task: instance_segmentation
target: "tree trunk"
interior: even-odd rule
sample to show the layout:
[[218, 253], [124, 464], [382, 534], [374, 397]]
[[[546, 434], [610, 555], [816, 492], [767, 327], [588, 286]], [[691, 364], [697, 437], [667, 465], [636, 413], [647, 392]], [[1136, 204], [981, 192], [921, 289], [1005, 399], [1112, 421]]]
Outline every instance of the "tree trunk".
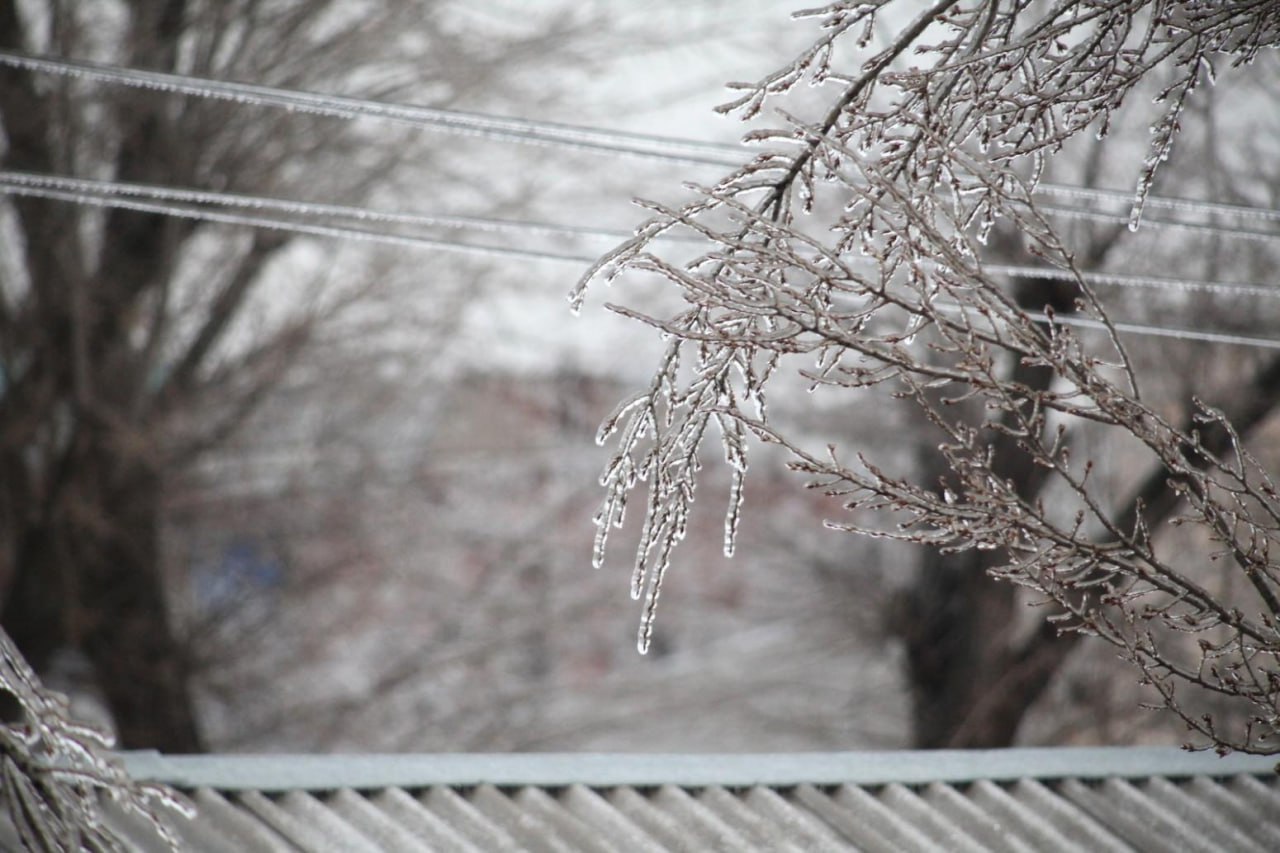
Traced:
[[[1012, 745], [1026, 710], [1040, 697], [1079, 640], [1079, 634], [1060, 635], [1047, 621], [1015, 648], [1010, 639], [1016, 593], [1014, 586], [995, 582], [987, 573], [1001, 564], [1001, 552], [969, 551], [948, 555], [929, 549], [922, 559], [919, 579], [905, 596], [897, 630], [907, 646], [908, 673], [913, 705], [914, 744], [921, 748], [991, 748]], [[1269, 417], [1280, 401], [1280, 357], [1261, 363], [1246, 383], [1216, 402], [1242, 436], [1247, 436]], [[1116, 514], [1120, 529], [1132, 529], [1139, 511], [1152, 530], [1174, 513], [1180, 498], [1170, 486], [1168, 474], [1162, 468], [1152, 471]], [[1043, 485], [1044, 471], [1029, 463], [1004, 435], [994, 438], [995, 469], [1013, 480], [1024, 499], [1034, 499]], [[1014, 297], [1022, 308], [1035, 311], [1048, 303], [1059, 315], [1074, 311], [1072, 286], [1066, 282], [1055, 287], [1031, 281], [1015, 281]], [[1230, 448], [1229, 434], [1217, 426], [1196, 426], [1191, 419], [1193, 404], [1187, 400], [1182, 430], [1199, 429], [1204, 448], [1218, 455]], [[948, 472], [943, 461], [933, 448], [937, 442], [928, 444], [922, 464], [926, 485], [937, 488]], [[1032, 389], [1046, 389], [1052, 377], [1047, 370], [1016, 365], [1010, 380]], [[1111, 243], [1103, 241], [1087, 261], [1094, 265]]]
[[963, 726], [970, 734], [968, 746], [1002, 746], [1012, 741], [1018, 721], [1003, 720], [1000, 726], [970, 720], [979, 692], [990, 689], [990, 676], [1005, 656], [1006, 633], [992, 626], [1007, 626], [1013, 610], [1013, 588], [993, 582], [986, 574], [981, 555], [976, 550], [947, 556], [932, 548], [923, 554], [918, 581], [908, 591], [901, 634], [906, 644], [909, 681], [911, 688], [913, 745], [918, 748], [943, 748], [963, 745], [955, 742], [956, 731]]
[[[200, 751], [182, 641], [174, 635], [166, 604], [158, 544], [162, 488], [158, 468], [160, 418], [138, 404], [153, 371], [131, 336], [145, 307], [141, 295], [169, 278], [173, 244], [191, 228], [150, 214], [107, 212], [109, 239], [96, 259], [78, 237], [80, 214], [62, 204], [18, 199], [13, 205], [25, 240], [9, 249], [30, 273], [31, 296], [0, 313], [5, 346], [0, 358], [0, 621], [37, 670], [45, 669], [60, 649], [80, 649], [92, 663], [125, 747], [187, 752]], [[40, 90], [29, 72], [0, 72], [0, 113], [7, 136], [3, 166], [43, 173], [68, 171], [58, 143], [72, 130], [80, 103], [60, 88]], [[172, 183], [184, 149], [175, 145], [162, 102], [127, 93], [99, 96], [117, 118], [122, 143], [114, 174], [119, 180]], [[167, 0], [132, 10], [129, 47], [143, 66], [172, 68], [186, 12], [184, 0]], [[0, 46], [22, 49], [20, 17], [12, 0], [0, 0]], [[55, 12], [54, 25], [70, 26], [64, 10]]]
[[89, 447], [75, 455], [74, 476], [60, 490], [60, 496], [43, 516], [33, 518], [21, 529], [15, 577], [0, 613], [0, 620], [22, 652], [38, 670], [46, 668], [53, 654], [63, 648], [80, 648], [92, 663], [124, 748], [152, 748], [171, 753], [199, 752], [202, 748], [190, 693], [188, 654], [173, 629], [164, 594], [158, 541], [161, 482], [147, 462], [110, 448]]
[[905, 643], [912, 705], [912, 744], [918, 748], [995, 748], [1013, 745], [1026, 710], [1041, 696], [1077, 641], [1076, 635], [1059, 636], [1053, 626], [1046, 622], [1021, 645], [1014, 645], [1011, 632], [1015, 623], [1016, 586], [995, 581], [987, 572], [999, 564], [999, 557], [975, 550], [948, 555], [931, 548], [923, 553], [919, 578], [907, 593], [900, 612], [898, 632]]
[[[971, 550], [949, 554], [932, 549], [924, 551], [917, 580], [904, 596], [896, 630], [905, 642], [912, 703], [914, 745], [920, 748], [993, 748], [1011, 745], [1027, 708], [1040, 696], [1071, 649], [1075, 638], [1037, 632], [1025, 646], [1013, 646], [1012, 635], [1016, 589], [1012, 585], [995, 582], [987, 572], [1003, 563], [1002, 553]], [[1045, 471], [1032, 463], [1005, 433], [993, 434], [993, 469], [1015, 483], [1019, 494], [1031, 501], [1045, 483]], [[1015, 298], [1023, 309], [1038, 310], [1048, 304], [1060, 315], [1074, 312], [1075, 284], [1020, 280], [1015, 281]], [[921, 461], [924, 486], [941, 489], [949, 470], [932, 434], [922, 446]], [[1054, 377], [1049, 369], [1016, 364], [1009, 380], [1032, 390], [1046, 390]]]

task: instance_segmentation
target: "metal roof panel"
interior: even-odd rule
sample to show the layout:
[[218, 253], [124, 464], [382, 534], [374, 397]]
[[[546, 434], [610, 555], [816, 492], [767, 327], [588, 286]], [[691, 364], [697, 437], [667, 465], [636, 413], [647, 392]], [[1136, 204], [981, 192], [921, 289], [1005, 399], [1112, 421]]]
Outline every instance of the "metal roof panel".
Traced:
[[[309, 851], [553, 851], [781, 851], [1019, 851], [1072, 850], [1123, 853], [1134, 850], [1268, 851], [1280, 848], [1280, 781], [1269, 759], [1178, 754], [1165, 750], [1094, 749], [747, 756], [217, 756], [204, 759], [131, 754], [128, 768], [136, 777], [178, 785], [197, 808], [194, 819], [172, 819], [184, 849], [201, 853]], [[106, 819], [140, 851], [161, 849], [143, 821], [106, 805]], [[10, 829], [0, 814], [0, 843]]]
[[400, 788], [389, 788], [374, 794], [370, 802], [387, 814], [388, 818], [398, 823], [432, 850], [445, 851], [449, 853], [485, 853], [484, 848], [476, 845], [463, 836], [457, 829]]

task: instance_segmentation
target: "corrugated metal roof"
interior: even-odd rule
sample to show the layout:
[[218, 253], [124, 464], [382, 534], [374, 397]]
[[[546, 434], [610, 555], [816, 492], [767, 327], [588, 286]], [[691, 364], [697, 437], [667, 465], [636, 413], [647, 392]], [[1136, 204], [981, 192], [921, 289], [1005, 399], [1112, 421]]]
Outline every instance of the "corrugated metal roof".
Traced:
[[[164, 757], [149, 752], [125, 756], [132, 775], [175, 785], [189, 792], [198, 812], [193, 820], [174, 819], [175, 830], [193, 851], [652, 851], [672, 850], [911, 851], [1280, 851], [1280, 782], [1271, 759], [1152, 749], [1016, 749], [985, 752], [916, 752], [789, 755], [613, 755], [267, 756]], [[162, 848], [121, 815], [120, 825], [143, 851]]]

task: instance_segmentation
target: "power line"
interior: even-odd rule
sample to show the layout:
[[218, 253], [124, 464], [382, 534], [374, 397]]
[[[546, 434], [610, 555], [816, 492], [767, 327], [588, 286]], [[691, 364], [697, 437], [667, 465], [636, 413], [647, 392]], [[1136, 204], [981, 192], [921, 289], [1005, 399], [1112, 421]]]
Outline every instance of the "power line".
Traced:
[[725, 149], [738, 152], [739, 148], [698, 141], [624, 132], [458, 111], [243, 83], [35, 55], [17, 51], [0, 51], [0, 65], [33, 71], [152, 90], [345, 119], [372, 118], [403, 124], [528, 144], [540, 144], [700, 166], [734, 166], [739, 161], [725, 156]]
[[[1111, 325], [1117, 332], [1201, 342], [1225, 344], [1268, 349], [1280, 349], [1280, 339], [1242, 335], [1231, 333], [1183, 329], [1112, 321]], [[1071, 315], [1055, 315], [1051, 318], [1041, 312], [1024, 312], [1033, 321], [1107, 331], [1108, 325], [1099, 320]]]
[[[1280, 210], [1246, 205], [1162, 196], [1149, 196], [1144, 202], [1144, 207], [1164, 209], [1188, 213], [1207, 213], [1280, 222]], [[1129, 192], [1048, 182], [1036, 185], [1036, 192], [1067, 198], [1115, 202], [1131, 207], [1136, 196]], [[1127, 213], [1124, 220], [1128, 223]]]
[[[157, 201], [242, 208], [318, 217], [338, 217], [367, 222], [424, 226], [499, 233], [523, 233], [622, 240], [632, 238], [635, 232], [630, 230], [518, 220], [378, 210], [364, 207], [318, 203], [241, 194], [103, 180], [97, 180], [0, 169], [0, 182], [32, 188], [45, 188], [78, 195], [97, 195], [145, 198]], [[1088, 273], [1085, 280], [1096, 283], [1211, 291], [1258, 295], [1274, 295], [1276, 288], [1256, 285], [1234, 285], [1186, 280], [1129, 277]], [[1048, 267], [989, 267], [993, 271], [1038, 278], [1070, 278], [1072, 274]], [[1110, 222], [1127, 222], [1127, 217], [1102, 213], [1049, 208], [1047, 212]], [[701, 238], [664, 234], [659, 239], [681, 242], [704, 242]], [[1280, 235], [1266, 235], [1279, 240]]]
[[[634, 236], [631, 231], [529, 221], [393, 212], [353, 206], [323, 204], [257, 196], [0, 170], [0, 192], [101, 207], [115, 207], [178, 217], [332, 237], [474, 253], [591, 263], [594, 258], [504, 247], [461, 243], [454, 241], [339, 226], [298, 223], [289, 220], [236, 214], [219, 214], [196, 207], [177, 206], [171, 202], [241, 208], [314, 216], [335, 216], [370, 222], [435, 226], [496, 232], [517, 232], [622, 239]], [[1259, 284], [1236, 283], [1087, 271], [1079, 276], [1089, 284], [1266, 297], [1280, 296], [1280, 287]], [[1076, 274], [1056, 267], [997, 264], [983, 266], [990, 273], [1036, 279], [1074, 281]], [[705, 242], [698, 237], [671, 237], [682, 241]], [[135, 199], [145, 199], [158, 203], [146, 204]]]
[[587, 265], [598, 260], [595, 256], [572, 255], [513, 247], [472, 244], [414, 235], [403, 235], [345, 226], [303, 223], [256, 215], [241, 214], [156, 202], [143, 201], [116, 196], [99, 196], [66, 192], [45, 187], [0, 183], [0, 193], [49, 199], [69, 203], [172, 216], [185, 219], [319, 236], [478, 255], [562, 262]]
[[[1113, 328], [1118, 332], [1137, 335], [1159, 337], [1206, 343], [1212, 343], [1280, 350], [1280, 339], [1230, 333], [1148, 325], [1136, 323], [1111, 321], [1110, 325], [1099, 320], [1078, 315], [1056, 314], [1051, 317], [1043, 312], [1022, 310], [1022, 315], [1035, 322], [1103, 331], [1109, 331]], [[968, 313], [965, 306], [958, 303], [938, 302], [934, 306], [948, 313], [963, 315]]]
[[[741, 144], [716, 143], [676, 137], [629, 132], [412, 105], [228, 81], [31, 54], [19, 51], [0, 50], [0, 64], [31, 71], [154, 90], [347, 119], [374, 118], [408, 125], [524, 143], [568, 148], [700, 166], [738, 167], [748, 150]], [[1280, 222], [1280, 210], [1244, 205], [1157, 196], [1148, 196], [1144, 206], [1187, 213], [1208, 213]], [[1045, 195], [1133, 204], [1132, 192], [1040, 182], [1035, 191]]]
[[[1207, 292], [1231, 295], [1256, 296], [1274, 298], [1280, 296], [1280, 286], [1248, 283], [1237, 283], [1102, 272], [1082, 272], [1078, 277], [1089, 284], [1134, 288], [1147, 288], [1188, 292]], [[1077, 277], [1074, 272], [1054, 267], [995, 264], [984, 264], [983, 268], [986, 272], [1016, 277], [1073, 282]]]
[[[195, 220], [320, 236], [490, 256], [588, 264], [595, 262], [596, 258], [506, 247], [469, 244], [417, 236], [392, 234], [348, 227], [291, 222], [262, 216], [237, 214], [108, 196], [89, 196], [40, 187], [0, 183], [0, 193], [37, 197], [77, 204], [132, 210]], [[1114, 322], [1113, 326], [1118, 332], [1280, 350], [1280, 340], [1223, 333]], [[1063, 325], [1106, 330], [1106, 325], [1096, 320], [1060, 314], [1051, 320]], [[1049, 322], [1051, 318], [1036, 312], [1026, 312], [1028, 317], [1039, 322]], [[962, 310], [961, 306], [944, 306], [956, 310]]]
[[[347, 227], [290, 222], [266, 217], [236, 214], [114, 197], [82, 196], [41, 187], [11, 185], [0, 185], [0, 192], [18, 195], [26, 195], [80, 204], [117, 208], [217, 223], [270, 229], [326, 237], [334, 237], [482, 255], [589, 264], [595, 261], [594, 257], [569, 255], [507, 247], [473, 245], [424, 237], [391, 234]], [[1114, 328], [1127, 333], [1275, 349], [1280, 349], [1280, 340], [1128, 323], [1113, 323]], [[1100, 329], [1107, 327], [1099, 321], [1071, 316], [1056, 316], [1053, 321], [1061, 324]], [[1026, 312], [1033, 320], [1048, 322], [1050, 318], [1034, 312]]]
[[[1177, 220], [1143, 217], [1140, 229], [1145, 228], [1156, 230], [1164, 228], [1186, 230], [1203, 233], [1219, 234], [1266, 242], [1280, 241], [1280, 232], [1237, 226], [1231, 226], [1205, 222], [1189, 222]], [[1037, 210], [1042, 213], [1065, 218], [1127, 225], [1130, 220], [1129, 215], [1048, 205], [1038, 205]]]
[[44, 188], [74, 195], [115, 196], [139, 198], [168, 202], [241, 208], [318, 217], [336, 217], [368, 222], [411, 225], [502, 233], [525, 233], [624, 240], [635, 236], [630, 230], [481, 217], [428, 214], [378, 210], [369, 208], [281, 199], [268, 197], [112, 181], [96, 180], [0, 169], [0, 183], [36, 189]]

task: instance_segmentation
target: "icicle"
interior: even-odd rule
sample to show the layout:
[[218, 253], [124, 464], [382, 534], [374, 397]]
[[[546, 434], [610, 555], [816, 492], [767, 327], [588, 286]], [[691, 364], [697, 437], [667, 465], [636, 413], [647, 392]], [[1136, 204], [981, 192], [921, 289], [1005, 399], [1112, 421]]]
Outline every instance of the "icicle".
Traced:
[[592, 567], [598, 570], [603, 566], [606, 551], [610, 525], [604, 517], [602, 512], [596, 515], [593, 520], [597, 529], [594, 537], [592, 557]]
[[1144, 171], [1139, 181], [1128, 219], [1127, 225], [1129, 232], [1135, 232], [1139, 229], [1151, 181], [1148, 173]]
[[730, 559], [734, 556], [737, 532], [739, 527], [742, 506], [744, 501], [745, 465], [740, 468], [734, 468], [732, 478], [728, 509], [725, 517], [723, 550], [726, 557]]
[[645, 578], [648, 572], [648, 555], [654, 546], [657, 529], [665, 520], [661, 490], [656, 476], [650, 487], [650, 499], [636, 552], [636, 556], [631, 580], [630, 593], [633, 600], [638, 600], [643, 592]]
[[657, 607], [663, 581], [670, 562], [672, 541], [670, 536], [664, 536], [662, 545], [649, 582], [649, 586], [637, 638], [637, 648], [640, 654], [647, 654], [650, 647], [656, 618]]

